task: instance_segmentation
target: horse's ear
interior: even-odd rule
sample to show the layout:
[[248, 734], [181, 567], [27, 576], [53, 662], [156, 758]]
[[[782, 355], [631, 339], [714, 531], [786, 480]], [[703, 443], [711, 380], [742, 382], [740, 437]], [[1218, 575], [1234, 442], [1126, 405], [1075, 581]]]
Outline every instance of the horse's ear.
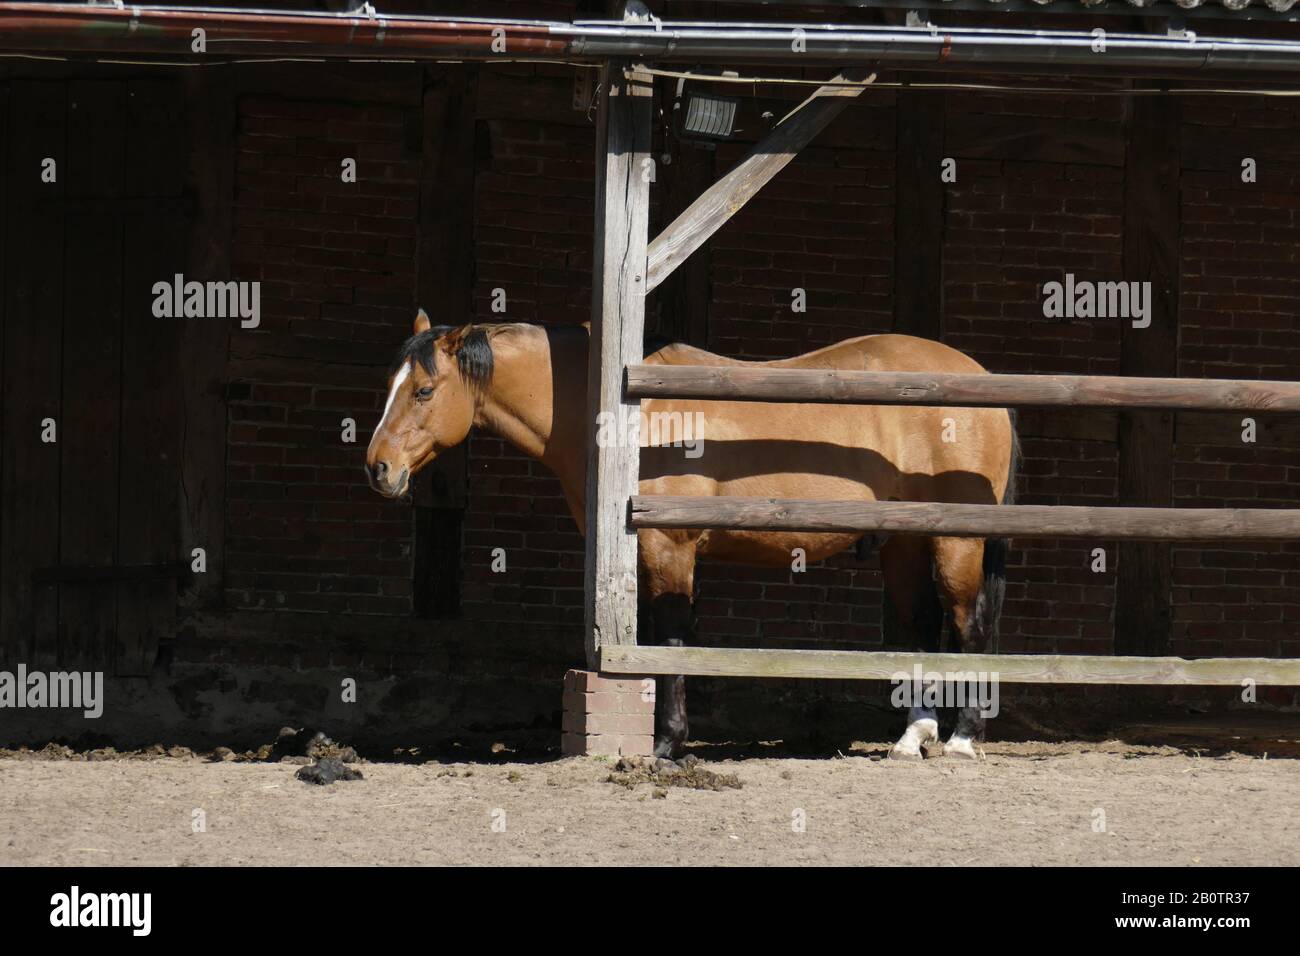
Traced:
[[430, 330], [431, 326], [430, 320], [426, 312], [421, 308], [418, 312], [414, 324], [414, 333], [418, 335]]
[[448, 354], [454, 355], [459, 352], [466, 338], [474, 328], [471, 323], [448, 332], [439, 341], [442, 349]]

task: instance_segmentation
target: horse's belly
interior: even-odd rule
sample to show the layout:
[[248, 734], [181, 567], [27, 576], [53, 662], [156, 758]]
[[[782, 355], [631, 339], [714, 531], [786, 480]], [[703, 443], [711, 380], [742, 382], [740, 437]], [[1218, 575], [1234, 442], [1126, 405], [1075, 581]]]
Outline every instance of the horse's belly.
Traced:
[[804, 561], [811, 563], [823, 560], [856, 544], [861, 534], [730, 531], [714, 530], [702, 537], [697, 552], [722, 561], [744, 564], [770, 566], [792, 566], [799, 556], [795, 549], [801, 549]]

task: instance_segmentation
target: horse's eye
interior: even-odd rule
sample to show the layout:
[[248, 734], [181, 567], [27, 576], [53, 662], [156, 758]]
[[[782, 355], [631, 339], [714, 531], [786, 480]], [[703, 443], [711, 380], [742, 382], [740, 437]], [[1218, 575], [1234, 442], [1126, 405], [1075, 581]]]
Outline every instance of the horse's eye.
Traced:
[[427, 399], [433, 394], [434, 388], [431, 386], [426, 386], [418, 390], [417, 397], [421, 399]]

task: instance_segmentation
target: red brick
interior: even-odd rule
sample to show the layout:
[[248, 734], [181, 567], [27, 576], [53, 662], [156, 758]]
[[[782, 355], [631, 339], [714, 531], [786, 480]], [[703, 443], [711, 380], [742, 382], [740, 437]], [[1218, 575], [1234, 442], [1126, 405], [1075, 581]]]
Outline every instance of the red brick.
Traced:
[[567, 733], [562, 735], [562, 755], [569, 756], [602, 755], [607, 756], [649, 756], [653, 754], [654, 744], [653, 735], [622, 735], [614, 734], [586, 735]]
[[563, 707], [566, 712], [589, 714], [654, 714], [655, 699], [653, 694], [600, 692], [590, 693], [566, 690], [563, 695]]
[[652, 735], [654, 731], [654, 714], [618, 714], [610, 713], [594, 714], [575, 711], [565, 711], [563, 715], [563, 732], [590, 735]]
[[564, 689], [587, 693], [594, 692], [630, 694], [640, 695], [647, 691], [653, 697], [654, 683], [652, 678], [631, 677], [627, 676], [609, 677], [591, 671], [572, 669], [565, 674]]

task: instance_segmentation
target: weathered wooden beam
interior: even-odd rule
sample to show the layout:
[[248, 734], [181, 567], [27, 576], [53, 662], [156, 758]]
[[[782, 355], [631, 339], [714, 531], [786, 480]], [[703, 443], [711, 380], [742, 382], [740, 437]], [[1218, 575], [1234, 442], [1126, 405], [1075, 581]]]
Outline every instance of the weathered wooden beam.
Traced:
[[944, 674], [980, 674], [1007, 683], [1143, 685], [1206, 685], [1239, 686], [1248, 679], [1258, 685], [1300, 686], [1300, 659], [1138, 657], [1132, 656], [943, 654], [825, 650], [745, 649], [703, 647], [621, 646], [601, 648], [599, 665], [602, 672], [652, 675], [661, 674], [726, 677], [896, 680], [912, 678], [917, 665], [925, 672]]
[[[659, 315], [658, 332], [668, 340], [708, 348], [708, 322], [712, 299], [711, 257], [709, 244], [705, 242], [678, 268], [666, 277], [656, 297]], [[661, 190], [659, 214], [664, 222], [676, 218], [715, 181], [715, 150], [682, 144], [673, 163], [659, 166], [657, 182]]]
[[[118, 397], [121, 387], [124, 293], [121, 270], [124, 257], [122, 220], [103, 208], [77, 209], [77, 198], [88, 195], [121, 197], [125, 191], [127, 92], [125, 83], [77, 80], [69, 82], [68, 155], [67, 210], [37, 215], [65, 215], [64, 275], [69, 279], [64, 293], [62, 366], [61, 497], [57, 531], [60, 566], [115, 564], [121, 532], [118, 519], [119, 482], [134, 477], [120, 474], [117, 436], [122, 430]], [[118, 590], [112, 583], [87, 581], [56, 588], [59, 624], [59, 666], [82, 670], [103, 670], [113, 667]], [[96, 316], [97, 336], [70, 348], [88, 313]], [[188, 379], [202, 359], [195, 351], [182, 351], [176, 356]], [[67, 583], [40, 579], [40, 569], [33, 573], [33, 584], [38, 587]]]
[[[945, 186], [942, 175], [946, 133], [946, 91], [905, 89], [898, 92], [895, 100], [893, 324], [890, 331], [938, 341], [944, 338], [944, 282]], [[912, 643], [901, 622], [930, 612], [943, 621], [936, 590], [928, 589], [923, 598], [934, 606], [927, 612], [916, 607], [899, 609], [888, 586], [880, 589], [882, 639], [887, 645], [906, 646]], [[873, 536], [862, 536], [855, 549], [856, 559], [865, 562], [880, 545]], [[951, 629], [942, 628], [937, 636], [941, 642], [948, 640]], [[947, 649], [942, 643], [931, 649]]]
[[636, 364], [627, 369], [628, 398], [684, 398], [710, 400], [812, 403], [989, 407], [1018, 406], [1047, 406], [1174, 409], [1186, 411], [1300, 411], [1300, 382], [1054, 375], [877, 372], [737, 366], [673, 366]]
[[[819, 88], [748, 151], [736, 167], [706, 191], [666, 228], [649, 246], [649, 275], [645, 291], [653, 289], [741, 208], [821, 131], [839, 115], [852, 99], [860, 95], [863, 88], [828, 85]], [[866, 83], [872, 75], [868, 69], [851, 69], [839, 74], [834, 82]]]
[[1255, 540], [1300, 538], [1300, 509], [1190, 509], [1023, 505], [990, 505], [923, 502], [880, 502], [742, 497], [632, 496], [629, 523], [633, 528], [675, 528], [737, 530], [833, 532], [883, 531], [893, 533], [971, 537], [1076, 538], [1154, 540]]
[[[117, 505], [119, 524], [116, 563], [128, 565], [170, 564], [191, 555], [180, 539], [185, 501], [182, 495], [183, 449], [188, 439], [180, 394], [184, 377], [200, 367], [178, 364], [186, 322], [159, 322], [152, 314], [148, 296], [142, 294], [157, 278], [183, 272], [187, 266], [189, 239], [186, 223], [161, 216], [153, 220], [128, 219], [123, 222], [122, 288], [124, 299], [122, 331], [119, 450], [121, 481]], [[184, 141], [174, 133], [185, 122], [186, 104], [182, 87], [165, 77], [127, 80], [125, 194], [176, 197], [184, 194], [187, 162]], [[177, 580], [166, 578], [117, 583], [116, 676], [148, 676], [158, 660], [160, 646], [176, 639]]]
[[[1178, 372], [1181, 204], [1180, 169], [1181, 100], [1176, 97], [1131, 96], [1125, 104], [1127, 149], [1124, 196], [1123, 264], [1125, 281], [1150, 282], [1150, 321], [1143, 327], [1120, 323], [1120, 372], [1126, 376], [1170, 376]], [[1169, 653], [1173, 628], [1173, 563], [1171, 546], [1166, 542], [1120, 542], [1116, 572], [1114, 651], [1118, 654], [1160, 655]], [[1118, 448], [1118, 500], [1135, 505], [1165, 507], [1173, 503], [1175, 415], [1169, 410], [1124, 409], [1119, 413]]]
[[[432, 64], [424, 67], [418, 241], [416, 272], [417, 302], [439, 323], [461, 325], [474, 315], [474, 271], [472, 247], [464, 238], [474, 234], [475, 139], [478, 67], [472, 64]], [[412, 603], [418, 617], [444, 619], [459, 613], [462, 571], [462, 533], [468, 481], [468, 442], [463, 442], [438, 456], [416, 482]]]
[[[181, 322], [179, 355], [186, 368], [180, 380], [184, 390], [185, 430], [181, 464], [181, 553], [189, 556], [194, 548], [204, 548], [207, 571], [193, 576], [180, 599], [186, 609], [220, 606], [224, 592], [224, 572], [226, 512], [226, 468], [228, 412], [224, 385], [229, 371], [230, 327], [226, 322]], [[186, 72], [185, 78], [189, 148], [186, 190], [194, 199], [195, 212], [189, 226], [186, 274], [201, 281], [230, 280], [235, 191], [237, 116], [233, 66]]]
[[623, 373], [628, 364], [640, 361], [643, 353], [649, 182], [643, 171], [651, 150], [652, 77], [628, 71], [626, 62], [610, 61], [602, 71], [597, 137], [593, 304], [588, 376], [589, 401], [585, 517], [585, 628], [588, 662], [594, 666], [597, 649], [604, 644], [635, 643], [637, 615], [637, 538], [626, 526], [626, 502], [638, 487], [639, 448], [632, 442], [598, 443], [599, 423], [637, 415], [640, 406], [623, 398]]
[[945, 138], [946, 94], [943, 90], [902, 90], [897, 94], [895, 172], [894, 332], [937, 340], [943, 339], [943, 279], [944, 189], [941, 174]]

